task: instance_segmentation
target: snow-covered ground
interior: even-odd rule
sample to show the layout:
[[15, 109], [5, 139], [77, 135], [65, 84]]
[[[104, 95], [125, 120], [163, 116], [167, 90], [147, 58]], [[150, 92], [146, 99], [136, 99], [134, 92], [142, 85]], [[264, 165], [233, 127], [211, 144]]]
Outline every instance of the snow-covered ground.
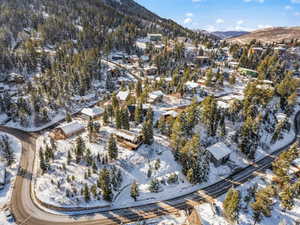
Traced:
[[[181, 167], [174, 159], [173, 154], [163, 139], [157, 137], [155, 142], [151, 146], [143, 145], [136, 151], [130, 151], [119, 146], [118, 160], [110, 162], [107, 166], [97, 162], [98, 171], [89, 178], [85, 180], [84, 175], [88, 171], [88, 167], [84, 164], [79, 165], [74, 162], [67, 166], [67, 152], [72, 149], [76, 140], [76, 137], [70, 139], [57, 141], [57, 150], [55, 153], [55, 159], [51, 166], [51, 171], [39, 176], [36, 183], [37, 197], [44, 202], [57, 206], [68, 207], [81, 206], [79, 207], [109, 206], [108, 202], [92, 197], [91, 201], [87, 203], [80, 196], [78, 202], [77, 198], [66, 198], [66, 189], [73, 189], [80, 190], [86, 182], [90, 186], [97, 183], [98, 173], [102, 168], [113, 165], [122, 172], [123, 181], [119, 190], [114, 192], [114, 198], [111, 207], [123, 207], [159, 201], [194, 191], [202, 187], [212, 184], [231, 173], [231, 169], [227, 166], [222, 166], [217, 168], [212, 165], [210, 167], [210, 173], [208, 182], [197, 185], [191, 185], [185, 178], [181, 171]], [[87, 133], [84, 133], [80, 136], [85, 140], [87, 149], [88, 148], [95, 159], [98, 154], [107, 156], [106, 141], [95, 144], [88, 141]], [[139, 196], [136, 202], [130, 197], [130, 187], [134, 180], [139, 184]], [[161, 181], [159, 193], [153, 193], [149, 191], [150, 180], [155, 178]], [[167, 179], [170, 174], [178, 174], [178, 182], [172, 184], [168, 184]], [[110, 129], [102, 126], [100, 132], [104, 139], [108, 139]], [[68, 183], [66, 173], [69, 177], [76, 176], [75, 180]], [[38, 142], [39, 146], [45, 147], [43, 140], [44, 136]], [[156, 163], [159, 158], [160, 164], [159, 169], [154, 169]], [[150, 166], [152, 169], [152, 174], [149, 179], [147, 175]], [[67, 170], [63, 171], [63, 164], [66, 165]], [[57, 182], [61, 184], [57, 188]], [[46, 140], [48, 139], [46, 133]]]
[[[8, 222], [4, 213], [4, 209], [9, 202], [11, 197], [13, 187], [15, 179], [18, 169], [19, 162], [20, 160], [22, 147], [20, 141], [14, 137], [10, 135], [0, 132], [0, 136], [7, 135], [9, 139], [9, 143], [12, 150], [13, 150], [15, 159], [14, 163], [10, 166], [8, 167], [7, 165], [6, 170], [6, 183], [3, 190], [0, 190], [0, 224], [3, 225], [10, 224], [14, 224]], [[1, 158], [2, 156], [0, 151], [0, 161], [2, 161]]]
[[[271, 217], [263, 217], [262, 221], [257, 223], [257, 225], [273, 225], [278, 224], [283, 221], [285, 221], [287, 225], [292, 225], [296, 220], [300, 218], [300, 200], [296, 198], [294, 208], [291, 210], [287, 210], [283, 212], [280, 206], [278, 199], [276, 199], [273, 208]], [[209, 203], [205, 203], [198, 206], [196, 208], [198, 212], [202, 219], [203, 225], [231, 225], [224, 218], [221, 214], [219, 215], [214, 213]], [[240, 190], [241, 196], [241, 202], [245, 205], [243, 200], [247, 193], [247, 189], [257, 184], [258, 185], [258, 189], [263, 188], [270, 184], [271, 184], [272, 172], [268, 170], [265, 174], [261, 173], [256, 176], [255, 178], [240, 186], [236, 189]], [[245, 209], [241, 209], [239, 214], [239, 218], [238, 220], [240, 225], [245, 225], [254, 224], [252, 208], [249, 206]], [[215, 202], [218, 208], [222, 211], [222, 203], [225, 198], [225, 194], [218, 198]]]

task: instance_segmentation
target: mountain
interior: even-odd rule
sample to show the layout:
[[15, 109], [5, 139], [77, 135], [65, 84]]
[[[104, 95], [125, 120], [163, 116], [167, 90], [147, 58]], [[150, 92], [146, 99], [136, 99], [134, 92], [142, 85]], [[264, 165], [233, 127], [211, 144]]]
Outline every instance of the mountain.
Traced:
[[283, 40], [300, 39], [300, 27], [271, 27], [273, 28], [260, 29], [244, 35], [228, 39], [229, 41], [243, 43], [247, 43], [254, 39], [264, 42], [279, 42]]
[[242, 31], [223, 31], [225, 32], [219, 31], [215, 31], [217, 32], [212, 32], [212, 34], [220, 38], [220, 39], [224, 39], [236, 37], [244, 35], [249, 33], [250, 32]]

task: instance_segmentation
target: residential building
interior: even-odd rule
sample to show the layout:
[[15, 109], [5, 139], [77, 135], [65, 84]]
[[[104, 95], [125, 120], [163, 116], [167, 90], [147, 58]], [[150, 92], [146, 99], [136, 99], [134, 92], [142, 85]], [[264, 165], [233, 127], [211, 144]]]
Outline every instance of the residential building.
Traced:
[[209, 153], [211, 157], [211, 161], [213, 162], [215, 166], [219, 166], [225, 163], [229, 158], [232, 151], [232, 150], [227, 147], [223, 142], [219, 142], [215, 144], [208, 147], [207, 150]]
[[104, 112], [104, 109], [100, 107], [96, 106], [95, 107], [89, 108], [84, 108], [81, 112], [82, 117], [87, 120], [92, 119], [99, 119]]
[[85, 132], [85, 126], [80, 123], [76, 121], [75, 121], [62, 126], [55, 129], [54, 130], [52, 134], [50, 134], [54, 139], [59, 140], [63, 140], [75, 135], [82, 133], [84, 130]]

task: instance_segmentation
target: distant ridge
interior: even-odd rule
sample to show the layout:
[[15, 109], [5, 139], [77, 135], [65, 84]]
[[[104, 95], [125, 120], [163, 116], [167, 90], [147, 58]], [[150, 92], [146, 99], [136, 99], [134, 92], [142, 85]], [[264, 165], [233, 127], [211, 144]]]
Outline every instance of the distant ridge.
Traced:
[[233, 38], [236, 37], [241, 36], [247, 34], [249, 34], [249, 32], [245, 31], [223, 31], [225, 32], [221, 31], [215, 31], [217, 32], [212, 32], [212, 34], [220, 38], [221, 39]]
[[254, 39], [267, 43], [274, 42], [279, 42], [283, 40], [300, 39], [300, 27], [269, 27], [271, 28], [260, 29], [247, 34], [236, 37], [229, 38], [228, 40], [234, 42], [236, 42], [244, 44], [249, 42]]

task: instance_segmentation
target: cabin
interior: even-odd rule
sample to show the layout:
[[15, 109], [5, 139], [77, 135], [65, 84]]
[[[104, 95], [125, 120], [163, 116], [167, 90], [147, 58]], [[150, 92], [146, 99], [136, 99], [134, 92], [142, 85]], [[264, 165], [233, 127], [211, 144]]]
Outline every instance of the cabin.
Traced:
[[140, 145], [142, 144], [143, 140], [142, 135], [139, 133], [137, 133], [121, 129], [114, 129], [113, 128], [112, 133], [115, 137], [116, 138], [118, 143], [120, 146], [130, 150], [137, 150]]
[[92, 108], [84, 108], [81, 112], [81, 117], [86, 120], [93, 119], [100, 119], [100, 118], [104, 112], [104, 109], [100, 107], [96, 106]]
[[289, 170], [288, 171], [288, 175], [293, 175], [297, 177], [300, 177], [300, 158], [298, 158], [296, 159], [291, 162], [291, 166]]
[[62, 126], [55, 129], [54, 130], [52, 134], [49, 135], [56, 140], [64, 140], [72, 136], [77, 135], [85, 131], [85, 126], [80, 123], [75, 121]]
[[4, 166], [5, 165], [0, 164], [0, 190], [4, 188], [5, 182], [6, 178], [5, 180], [6, 176], [6, 170]]
[[217, 165], [217, 167], [227, 162], [229, 158], [232, 151], [222, 142], [219, 142], [215, 144], [208, 147], [207, 150], [209, 152], [210, 156], [211, 163], [212, 161], [216, 167]]
[[207, 56], [197, 56], [194, 58], [194, 62], [199, 65], [206, 65], [210, 64], [210, 58]]
[[21, 84], [25, 82], [24, 76], [20, 74], [14, 73], [10, 73], [8, 77], [8, 81], [14, 83]]

